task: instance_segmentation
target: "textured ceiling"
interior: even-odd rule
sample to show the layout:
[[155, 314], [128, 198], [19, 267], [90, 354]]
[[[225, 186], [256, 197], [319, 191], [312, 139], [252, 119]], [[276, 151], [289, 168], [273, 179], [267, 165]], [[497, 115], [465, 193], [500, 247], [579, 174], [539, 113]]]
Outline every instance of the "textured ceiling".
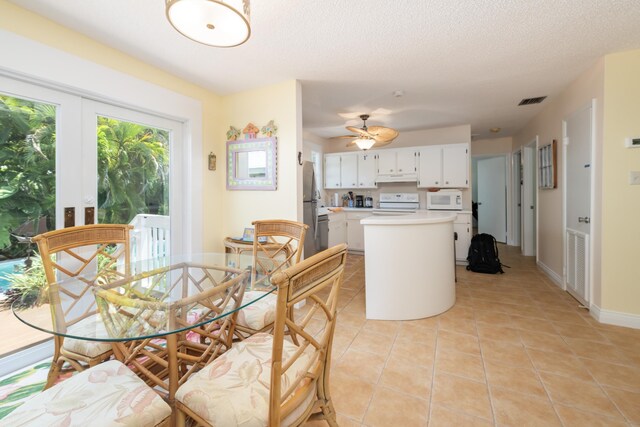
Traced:
[[[392, 126], [404, 131], [470, 123], [477, 137], [510, 136], [524, 126], [545, 104], [522, 107], [515, 106], [523, 98], [548, 95], [550, 99], [604, 54], [640, 48], [640, 3], [636, 0], [545, 0], [531, 1], [509, 0], [394, 0], [252, 0], [252, 36], [245, 45], [229, 49], [212, 48], [190, 41], [175, 31], [165, 19], [164, 0], [12, 0], [17, 4], [113, 47], [220, 94], [227, 94], [292, 79], [301, 80], [303, 88], [303, 121], [305, 130], [324, 137], [345, 134], [344, 124], [360, 124], [359, 120], [349, 121], [359, 113], [373, 113], [368, 124]], [[392, 96], [394, 90], [403, 90], [406, 94], [399, 99]], [[502, 127], [500, 134], [489, 134], [489, 127]]]

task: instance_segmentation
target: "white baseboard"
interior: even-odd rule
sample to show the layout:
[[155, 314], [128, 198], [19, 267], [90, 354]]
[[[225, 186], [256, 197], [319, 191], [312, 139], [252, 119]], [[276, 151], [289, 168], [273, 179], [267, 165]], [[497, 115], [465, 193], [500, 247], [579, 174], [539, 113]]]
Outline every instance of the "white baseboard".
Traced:
[[590, 311], [591, 316], [602, 323], [607, 324], [632, 328], [640, 329], [640, 315], [613, 311], [609, 310], [604, 310], [594, 304], [591, 304]]
[[50, 359], [53, 355], [54, 345], [51, 339], [44, 342], [33, 346], [21, 351], [0, 358], [0, 377], [3, 377], [13, 372], [17, 371], [41, 361], [45, 359]]
[[564, 290], [563, 282], [562, 277], [550, 268], [540, 261], [538, 259], [537, 264], [537, 265], [557, 286]]

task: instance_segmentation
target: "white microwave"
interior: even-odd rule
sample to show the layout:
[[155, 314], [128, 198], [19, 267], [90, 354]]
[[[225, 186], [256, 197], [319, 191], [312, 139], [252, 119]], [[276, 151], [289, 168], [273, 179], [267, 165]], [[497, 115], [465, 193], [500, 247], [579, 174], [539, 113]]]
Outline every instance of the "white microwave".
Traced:
[[427, 192], [427, 210], [462, 210], [462, 192], [459, 190], [442, 190], [435, 192]]

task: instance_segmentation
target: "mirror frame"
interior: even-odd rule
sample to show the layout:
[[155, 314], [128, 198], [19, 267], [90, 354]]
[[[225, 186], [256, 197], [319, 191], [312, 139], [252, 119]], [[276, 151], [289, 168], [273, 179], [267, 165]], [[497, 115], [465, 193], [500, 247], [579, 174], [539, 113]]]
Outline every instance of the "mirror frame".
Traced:
[[[227, 153], [226, 154], [227, 162], [227, 190], [277, 190], [277, 137], [266, 138], [235, 140], [226, 141]], [[243, 179], [236, 178], [236, 156], [238, 152], [264, 151], [266, 155], [266, 177], [258, 179], [253, 178]]]

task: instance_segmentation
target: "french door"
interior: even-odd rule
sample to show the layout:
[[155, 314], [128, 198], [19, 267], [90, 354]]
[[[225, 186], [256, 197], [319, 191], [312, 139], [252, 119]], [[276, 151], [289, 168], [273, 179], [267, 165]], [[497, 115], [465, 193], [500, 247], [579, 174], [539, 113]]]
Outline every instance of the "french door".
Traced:
[[[45, 231], [76, 225], [95, 223], [134, 223], [134, 250], [138, 259], [182, 251], [183, 195], [183, 174], [182, 123], [161, 117], [84, 98], [80, 96], [5, 77], [0, 76], [0, 294], [8, 295], [16, 274], [22, 274], [37, 258], [28, 238]], [[18, 334], [5, 324], [0, 330], [0, 357], [20, 350], [49, 337], [42, 334]], [[9, 310], [0, 311], [0, 317], [4, 316]]]

